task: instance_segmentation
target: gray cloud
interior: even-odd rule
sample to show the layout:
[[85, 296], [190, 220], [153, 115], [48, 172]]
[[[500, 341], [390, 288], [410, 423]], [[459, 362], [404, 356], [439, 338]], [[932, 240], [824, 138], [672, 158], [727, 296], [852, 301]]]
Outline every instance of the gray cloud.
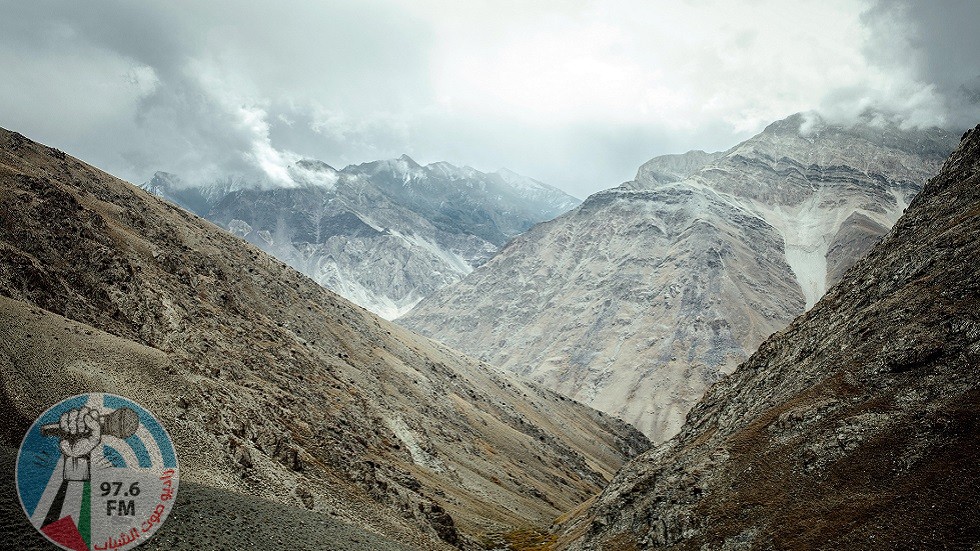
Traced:
[[889, 106], [885, 101], [884, 109], [891, 107], [903, 116], [929, 123], [960, 129], [976, 124], [980, 118], [980, 38], [977, 28], [980, 23], [980, 3], [969, 0], [948, 0], [933, 2], [918, 2], [910, 0], [884, 0], [877, 2], [862, 15], [862, 21], [871, 31], [864, 50], [869, 59], [884, 71], [891, 73], [906, 73], [912, 93], [905, 96], [922, 98], [924, 104], [910, 109], [907, 100], [906, 105]]
[[340, 130], [319, 126], [321, 133], [306, 133], [307, 140], [287, 139], [299, 154], [272, 143], [272, 129], [282, 118], [305, 116], [308, 129], [315, 113], [333, 109], [344, 114], [355, 132], [376, 133], [379, 138], [394, 134], [380, 122], [372, 128], [363, 123], [384, 109], [410, 110], [429, 94], [423, 70], [426, 39], [408, 15], [367, 3], [319, 3], [314, 9], [302, 2], [276, 2], [245, 9], [237, 1], [211, 2], [176, 7], [170, 2], [117, 2], [100, 3], [101, 10], [78, 3], [19, 3], [3, 8], [11, 17], [0, 22], [6, 57], [1, 64], [15, 75], [26, 72], [32, 81], [9, 80], [0, 90], [3, 122], [84, 156], [136, 182], [160, 168], [180, 172], [188, 181], [199, 182], [233, 173], [275, 181], [274, 164], [292, 161], [299, 155], [336, 155], [326, 148], [344, 146], [320, 138]]
[[817, 5], [759, 0], [736, 9], [722, 0], [654, 6], [641, 0], [520, 3], [371, 0], [360, 2], [179, 2], [156, 0], [88, 3], [0, 1], [0, 124], [61, 148], [137, 183], [159, 170], [173, 171], [194, 184], [233, 175], [277, 185], [290, 185], [282, 167], [302, 157], [314, 157], [338, 166], [408, 153], [422, 162], [445, 160], [490, 171], [505, 166], [582, 195], [631, 179], [637, 167], [652, 156], [695, 148], [725, 149], [776, 119], [800, 110], [817, 109], [830, 119], [847, 120], [872, 107], [910, 124], [963, 128], [980, 120], [979, 4], [975, 2], [875, 2], [848, 0]]

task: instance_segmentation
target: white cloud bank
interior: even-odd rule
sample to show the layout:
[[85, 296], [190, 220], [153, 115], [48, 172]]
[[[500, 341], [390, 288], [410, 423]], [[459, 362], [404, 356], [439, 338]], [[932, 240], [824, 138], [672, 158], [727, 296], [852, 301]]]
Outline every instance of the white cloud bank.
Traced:
[[339, 166], [408, 153], [425, 162], [444, 160], [490, 170], [504, 166], [583, 195], [630, 178], [638, 165], [654, 155], [696, 148], [723, 149], [790, 113], [815, 109], [831, 121], [846, 121], [871, 108], [909, 125], [969, 126], [980, 120], [980, 46], [975, 29], [980, 22], [980, 3], [956, 1], [924, 2], [837, 0], [822, 2], [692, 0], [685, 2], [578, 0], [533, 2], [405, 0], [240, 3], [227, 0], [188, 4], [159, 0], [102, 2], [101, 11], [84, 4], [1, 1], [4, 17], [0, 21], [0, 124], [65, 149], [138, 183], [159, 169], [174, 172], [193, 183], [236, 175], [273, 185], [296, 185], [295, 161], [308, 156]]

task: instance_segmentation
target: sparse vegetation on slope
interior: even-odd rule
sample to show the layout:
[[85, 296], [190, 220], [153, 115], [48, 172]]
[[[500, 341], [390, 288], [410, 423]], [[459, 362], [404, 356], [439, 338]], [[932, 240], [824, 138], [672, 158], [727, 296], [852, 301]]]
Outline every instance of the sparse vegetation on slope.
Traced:
[[129, 395], [151, 408], [174, 434], [186, 480], [339, 517], [417, 548], [469, 547], [480, 535], [531, 524], [545, 528], [554, 517], [598, 491], [624, 460], [646, 447], [646, 439], [628, 426], [555, 394], [507, 376], [376, 317], [329, 292], [263, 252], [203, 220], [54, 149], [37, 144], [16, 133], [0, 130], [0, 289], [4, 337], [0, 346], [0, 380], [4, 394], [3, 413], [10, 421], [3, 444], [16, 447], [28, 421], [58, 399], [82, 391], [108, 391]]

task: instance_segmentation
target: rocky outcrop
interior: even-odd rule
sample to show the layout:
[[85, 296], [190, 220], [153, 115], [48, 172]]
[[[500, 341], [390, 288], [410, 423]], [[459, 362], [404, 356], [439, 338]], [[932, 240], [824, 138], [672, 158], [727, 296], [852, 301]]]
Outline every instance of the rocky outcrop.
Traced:
[[843, 129], [797, 115], [770, 125], [765, 131], [722, 154], [691, 153], [654, 159], [640, 168], [635, 181], [592, 195], [578, 208], [515, 239], [494, 258], [461, 281], [426, 298], [399, 322], [492, 364], [529, 377], [557, 391], [630, 422], [658, 442], [679, 431], [686, 413], [708, 387], [746, 358], [768, 335], [782, 328], [810, 305], [895, 222], [908, 202], [956, 144], [941, 130], [909, 130], [866, 123]]
[[722, 157], [724, 152], [707, 153], [701, 150], [695, 150], [682, 154], [677, 154], [658, 156], [643, 164], [638, 170], [635, 180], [623, 185], [629, 187], [635, 183], [643, 182], [637, 187], [648, 186], [655, 184], [666, 184], [681, 181], [691, 176], [708, 164]]
[[351, 522], [415, 549], [471, 548], [486, 535], [532, 524], [541, 527], [599, 490], [623, 461], [646, 447], [643, 436], [622, 423], [537, 386], [497, 372], [355, 307], [257, 248], [191, 214], [60, 152], [0, 129], [0, 329], [0, 406], [5, 419], [0, 445], [14, 449], [33, 418], [61, 398], [84, 391], [112, 392], [132, 397], [157, 413], [175, 439], [185, 480], [331, 516]]
[[290, 177], [300, 185], [292, 188], [264, 188], [241, 181], [228, 181], [210, 186], [187, 187], [174, 175], [158, 173], [142, 187], [209, 220], [256, 245], [327, 288], [387, 319], [398, 317], [434, 291], [456, 282], [491, 257], [500, 246], [540, 221], [550, 219], [576, 206], [579, 201], [555, 188], [507, 170], [487, 173], [443, 162], [422, 166], [405, 155], [396, 159], [349, 166], [339, 171], [320, 161], [303, 160], [290, 167]]
[[975, 548], [980, 541], [980, 485], [978, 435], [980, 431], [980, 287], [975, 272], [980, 256], [980, 126], [968, 133], [936, 177], [927, 184], [889, 234], [809, 311], [770, 339], [730, 376], [713, 386], [691, 412], [679, 436], [632, 461], [588, 509], [562, 527], [563, 549], [902, 549]]

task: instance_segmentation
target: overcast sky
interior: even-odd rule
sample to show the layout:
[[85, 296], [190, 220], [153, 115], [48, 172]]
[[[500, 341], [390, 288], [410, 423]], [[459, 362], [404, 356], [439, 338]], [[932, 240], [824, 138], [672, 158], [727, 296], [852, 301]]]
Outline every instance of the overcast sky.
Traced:
[[641, 163], [658, 154], [728, 148], [773, 121], [799, 111], [815, 110], [842, 122], [867, 108], [886, 110], [908, 125], [939, 125], [958, 130], [980, 122], [980, 2], [874, 2], [862, 0], [789, 1], [785, 0], [598, 1], [492, 0], [221, 1], [129, 0], [80, 2], [0, 0], [0, 125], [55, 146], [135, 183], [145, 181], [157, 170], [171, 171], [196, 184], [236, 174], [289, 186], [284, 167], [302, 157], [316, 158], [338, 167], [407, 153], [421, 163], [444, 160], [486, 171], [506, 167], [582, 196], [630, 180]]

